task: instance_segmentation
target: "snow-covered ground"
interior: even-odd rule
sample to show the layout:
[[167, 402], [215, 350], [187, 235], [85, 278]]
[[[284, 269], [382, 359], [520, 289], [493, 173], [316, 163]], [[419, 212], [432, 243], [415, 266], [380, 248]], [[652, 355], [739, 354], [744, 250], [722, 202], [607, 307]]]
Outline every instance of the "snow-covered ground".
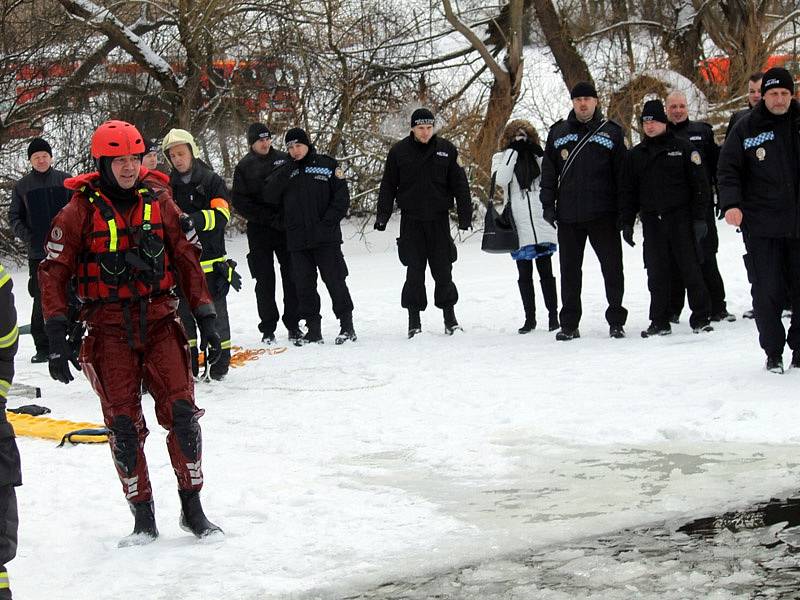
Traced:
[[[323, 345], [289, 350], [233, 370], [224, 382], [197, 385], [197, 402], [203, 408], [205, 503], [208, 516], [226, 530], [225, 542], [204, 545], [179, 529], [175, 481], [149, 396], [144, 401], [151, 430], [147, 448], [161, 538], [147, 547], [117, 549], [117, 541], [133, 526], [106, 445], [57, 448], [53, 442], [19, 438], [25, 485], [18, 489], [21, 520], [18, 558], [8, 565], [15, 594], [20, 599], [83, 597], [126, 599], [195, 599], [334, 598], [373, 588], [385, 581], [437, 572], [647, 523], [709, 515], [798, 488], [798, 373], [766, 374], [753, 321], [719, 324], [711, 335], [692, 335], [685, 315], [670, 337], [642, 340], [638, 332], [647, 326], [648, 295], [641, 257], [641, 231], [636, 230], [637, 248], [625, 247], [627, 340], [608, 339], [602, 280], [592, 251], [586, 250], [581, 339], [564, 344], [542, 329], [522, 337], [515, 332], [523, 320], [512, 259], [480, 253], [478, 234], [460, 245], [454, 276], [462, 298], [456, 308], [465, 332], [444, 337], [440, 311], [431, 306], [423, 315], [424, 335], [409, 341], [399, 299], [404, 273], [393, 246], [396, 233], [369, 232], [366, 244], [353, 236], [345, 245], [359, 341], [339, 347], [331, 343], [338, 329], [323, 289]], [[101, 422], [99, 403], [82, 375], [67, 387], [48, 379], [46, 365], [31, 365], [32, 340], [22, 336], [16, 381], [40, 385], [53, 417]], [[750, 306], [739, 235], [722, 225], [720, 261], [731, 311], [738, 315]], [[259, 340], [252, 281], [244, 268], [243, 292], [229, 296], [234, 344], [257, 348]], [[21, 322], [27, 322], [26, 272], [13, 274]], [[229, 254], [245, 266], [246, 242], [240, 236], [229, 241]], [[540, 320], [546, 320], [537, 284]], [[10, 399], [11, 406], [30, 401]]]

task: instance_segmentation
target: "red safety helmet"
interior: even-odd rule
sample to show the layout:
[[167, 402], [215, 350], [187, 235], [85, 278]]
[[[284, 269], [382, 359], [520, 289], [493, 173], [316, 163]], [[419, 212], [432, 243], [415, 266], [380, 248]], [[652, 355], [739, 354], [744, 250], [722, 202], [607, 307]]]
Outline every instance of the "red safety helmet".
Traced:
[[91, 153], [93, 158], [98, 159], [102, 157], [114, 157], [132, 155], [143, 155], [146, 151], [145, 145], [142, 134], [132, 124], [119, 120], [112, 120], [104, 123], [97, 128], [92, 137], [91, 144]]

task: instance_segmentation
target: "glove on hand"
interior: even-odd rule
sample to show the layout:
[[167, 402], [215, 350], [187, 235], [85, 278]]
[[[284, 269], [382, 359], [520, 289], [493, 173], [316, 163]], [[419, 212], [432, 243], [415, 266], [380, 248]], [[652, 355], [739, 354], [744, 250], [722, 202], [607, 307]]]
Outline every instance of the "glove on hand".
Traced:
[[48, 367], [52, 378], [65, 384], [71, 383], [74, 379], [69, 368], [70, 361], [77, 370], [82, 370], [67, 339], [67, 321], [65, 317], [56, 317], [47, 321], [45, 325], [45, 330], [48, 337], [50, 350]]
[[385, 231], [387, 225], [387, 221], [381, 217], [376, 217], [376, 219], [374, 225], [374, 229], [378, 231]]
[[634, 247], [635, 243], [633, 237], [633, 227], [630, 225], [625, 225], [622, 229], [622, 238], [629, 246]]
[[214, 364], [220, 359], [222, 350], [220, 337], [216, 330], [216, 315], [208, 315], [198, 320], [198, 327], [201, 335], [200, 344], [200, 349], [204, 351], [206, 364], [210, 366]]
[[240, 275], [235, 269], [238, 264], [234, 261], [228, 258], [227, 263], [231, 270], [230, 273], [230, 284], [233, 289], [238, 292], [241, 290], [242, 284], [242, 279]]
[[705, 238], [708, 232], [708, 226], [706, 222], [701, 220], [695, 220], [693, 223], [693, 229], [695, 238], [698, 244]]
[[473, 228], [472, 227], [471, 218], [459, 218], [458, 225], [458, 229], [464, 231], [468, 230]]
[[550, 207], [543, 208], [543, 217], [545, 221], [549, 224], [555, 229], [557, 228], [556, 223], [556, 214], [554, 209]]

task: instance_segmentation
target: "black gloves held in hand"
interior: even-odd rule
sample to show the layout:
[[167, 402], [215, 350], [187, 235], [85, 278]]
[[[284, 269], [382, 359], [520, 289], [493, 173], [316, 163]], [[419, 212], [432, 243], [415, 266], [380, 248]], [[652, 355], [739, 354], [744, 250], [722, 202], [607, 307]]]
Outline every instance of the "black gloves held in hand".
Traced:
[[387, 220], [379, 216], [377, 216], [374, 225], [374, 229], [378, 231], [385, 231], [387, 224]]
[[81, 370], [73, 349], [69, 343], [67, 337], [67, 331], [68, 323], [66, 317], [55, 317], [48, 320], [45, 325], [45, 330], [48, 337], [50, 350], [48, 367], [51, 377], [55, 380], [67, 384], [74, 380], [74, 378], [69, 367], [70, 361], [77, 370]]
[[216, 315], [207, 315], [198, 320], [198, 327], [200, 331], [200, 349], [205, 352], [205, 360], [207, 365], [212, 365], [220, 359], [222, 350], [220, 337], [216, 330]]
[[545, 207], [543, 210], [543, 217], [545, 221], [555, 229], [556, 229], [556, 213], [554, 208], [550, 207]]

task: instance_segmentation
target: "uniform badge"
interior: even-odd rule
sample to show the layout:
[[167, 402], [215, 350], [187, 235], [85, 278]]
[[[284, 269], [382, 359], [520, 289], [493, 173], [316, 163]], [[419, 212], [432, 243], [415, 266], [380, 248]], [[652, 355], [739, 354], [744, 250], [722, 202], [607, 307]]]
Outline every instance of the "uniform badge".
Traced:
[[569, 155], [569, 151], [565, 148], [563, 149], [562, 149], [560, 153], [562, 160], [566, 161], [568, 159]]
[[57, 226], [55, 226], [51, 231], [51, 237], [54, 241], [58, 241], [62, 239], [63, 235], [63, 232], [61, 228]]
[[764, 147], [758, 147], [756, 151], [756, 156], [759, 161], [763, 161], [765, 159], [766, 155], [766, 151]]
[[691, 153], [690, 158], [691, 162], [696, 165], [698, 165], [698, 166], [702, 164], [702, 160], [699, 152], [695, 150]]
[[335, 177], [339, 179], [344, 179], [345, 177], [343, 170], [341, 168], [337, 167], [334, 174], [335, 174]]

